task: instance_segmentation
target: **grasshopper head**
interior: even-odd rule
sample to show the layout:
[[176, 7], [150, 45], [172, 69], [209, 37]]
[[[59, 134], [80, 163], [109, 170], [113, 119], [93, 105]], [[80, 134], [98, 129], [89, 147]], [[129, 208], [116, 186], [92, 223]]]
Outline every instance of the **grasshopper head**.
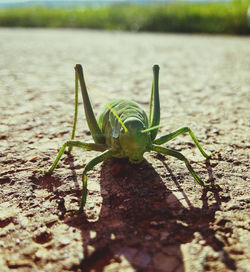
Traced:
[[127, 132], [122, 128], [121, 127], [121, 132], [119, 138], [119, 140], [121, 147], [131, 163], [140, 163], [143, 159], [143, 155], [145, 152], [150, 150], [150, 145], [151, 141], [150, 134], [148, 133], [141, 133], [141, 131], [145, 129], [144, 125], [139, 119], [135, 118], [128, 118], [124, 123], [128, 131]]

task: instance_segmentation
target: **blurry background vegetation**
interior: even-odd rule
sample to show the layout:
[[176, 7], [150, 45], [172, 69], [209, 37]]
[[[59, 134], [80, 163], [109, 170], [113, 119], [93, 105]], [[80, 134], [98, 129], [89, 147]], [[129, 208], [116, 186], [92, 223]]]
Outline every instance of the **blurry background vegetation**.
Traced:
[[0, 0], [0, 26], [5, 27], [47, 27], [54, 28], [58, 27], [118, 30], [147, 31], [162, 32], [197, 33], [212, 33], [237, 34], [250, 35], [250, 0], [234, 0], [223, 2], [189, 2], [177, 1], [163, 2], [151, 1], [150, 3], [138, 4], [132, 1], [125, 3], [120, 3], [105, 5], [86, 5], [81, 4], [69, 6], [44, 6], [40, 5], [22, 6], [8, 6], [2, 5]]

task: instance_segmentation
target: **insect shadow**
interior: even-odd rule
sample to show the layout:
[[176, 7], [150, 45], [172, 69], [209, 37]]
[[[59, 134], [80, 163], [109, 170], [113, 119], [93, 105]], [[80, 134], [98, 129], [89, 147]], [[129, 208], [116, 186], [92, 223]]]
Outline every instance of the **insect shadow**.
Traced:
[[[144, 160], [140, 165], [132, 165], [126, 160], [109, 159], [102, 164], [100, 180], [102, 201], [102, 205], [97, 222], [91, 222], [83, 215], [71, 219], [65, 222], [81, 230], [83, 245], [83, 255], [85, 256], [80, 265], [73, 268], [82, 271], [103, 271], [106, 266], [112, 264], [114, 271], [118, 271], [122, 267], [128, 265], [132, 267], [137, 271], [185, 271], [181, 245], [192, 242], [198, 232], [207, 245], [211, 247], [222, 256], [222, 260], [228, 268], [235, 270], [235, 263], [223, 249], [224, 243], [215, 238], [215, 231], [210, 227], [215, 220], [215, 212], [220, 210], [221, 201], [218, 191], [214, 191], [214, 197], [216, 201], [212, 207], [208, 205], [207, 191], [205, 188], [202, 195], [202, 208], [194, 207], [181, 187], [171, 169], [164, 162], [163, 164], [169, 175], [167, 182], [174, 182], [177, 188], [177, 196], [183, 195], [183, 197], [176, 197], [176, 193], [168, 189], [165, 183], [148, 161]], [[204, 269], [208, 269], [205, 258], [201, 260], [193, 259]], [[209, 171], [210, 179], [212, 176], [211, 167]], [[90, 232], [95, 233], [92, 238]]]

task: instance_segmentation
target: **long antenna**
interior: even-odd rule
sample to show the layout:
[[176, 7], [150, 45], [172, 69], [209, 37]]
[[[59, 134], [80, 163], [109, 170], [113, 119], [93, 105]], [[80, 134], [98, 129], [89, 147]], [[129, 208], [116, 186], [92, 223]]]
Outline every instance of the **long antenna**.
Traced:
[[159, 128], [165, 126], [163, 125], [156, 125], [158, 126], [154, 126], [147, 129], [141, 131], [141, 133], [145, 133]]
[[95, 93], [103, 103], [107, 106], [117, 119], [120, 123], [124, 129], [126, 133], [127, 131], [128, 133], [128, 130], [125, 125], [120, 118], [116, 112], [110, 104], [106, 102], [105, 98], [104, 98], [89, 85], [85, 77], [86, 84], [88, 88], [89, 89]]
[[151, 127], [141, 131], [141, 133], [145, 133], [156, 129], [159, 128], [166, 126], [169, 126], [174, 124], [183, 123], [183, 121], [188, 122], [186, 121], [191, 122], [198, 120], [201, 120], [207, 118], [206, 116], [200, 116], [198, 117], [192, 117], [186, 118], [179, 120], [179, 119], [175, 121], [166, 122], [166, 123]]

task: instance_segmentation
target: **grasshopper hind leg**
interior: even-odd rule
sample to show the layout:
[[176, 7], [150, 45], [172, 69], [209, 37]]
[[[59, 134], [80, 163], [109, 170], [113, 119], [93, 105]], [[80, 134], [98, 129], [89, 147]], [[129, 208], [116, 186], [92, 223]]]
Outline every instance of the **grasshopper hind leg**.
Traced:
[[[80, 64], [76, 64], [75, 68], [76, 74], [76, 81], [79, 80], [80, 84], [83, 101], [83, 102], [85, 113], [86, 118], [90, 132], [95, 143], [100, 144], [105, 144], [105, 137], [102, 132], [98, 124], [95, 116], [93, 110], [88, 94], [87, 89], [84, 78], [83, 70], [81, 65]], [[78, 92], [78, 89], [75, 90]], [[76, 87], [78, 86], [77, 84]]]
[[[74, 140], [75, 136], [76, 126], [78, 114], [78, 91], [79, 87], [78, 80], [77, 72], [75, 70], [75, 99], [74, 116], [73, 127], [72, 129], [71, 140]], [[69, 146], [68, 151], [69, 152], [71, 152], [73, 148], [73, 146]]]

